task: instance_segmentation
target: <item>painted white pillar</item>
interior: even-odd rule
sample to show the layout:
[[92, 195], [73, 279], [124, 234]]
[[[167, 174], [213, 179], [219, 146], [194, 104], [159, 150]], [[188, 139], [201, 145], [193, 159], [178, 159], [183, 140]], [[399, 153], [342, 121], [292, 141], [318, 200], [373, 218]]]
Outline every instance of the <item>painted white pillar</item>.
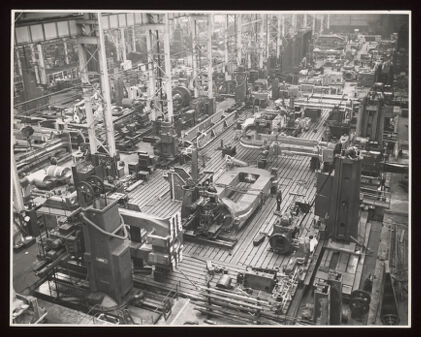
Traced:
[[277, 46], [276, 55], [279, 60], [282, 43], [281, 36], [282, 30], [281, 32], [282, 23], [281, 25], [282, 20], [281, 15], [278, 15], [277, 18]]
[[199, 95], [197, 83], [198, 79], [197, 58], [197, 29], [196, 20], [193, 18], [191, 18], [192, 43], [192, 70], [194, 94], [194, 98], [197, 98]]
[[269, 29], [269, 17], [267, 13], [264, 17], [265, 19], [262, 23], [264, 22], [265, 23], [266, 39], [265, 44], [266, 42], [265, 50], [266, 48], [266, 58], [268, 59], [270, 55], [270, 46]]
[[225, 23], [225, 55], [224, 53], [225, 59], [225, 79], [227, 80], [229, 75], [228, 72], [229, 54], [229, 16], [227, 13]]
[[297, 30], [297, 14], [293, 13], [295, 14], [292, 14], [292, 23], [291, 23], [294, 34]]
[[121, 27], [123, 28], [120, 28], [120, 44], [122, 52], [122, 56], [124, 62], [125, 61], [127, 60], [126, 46], [125, 33], [125, 28]]
[[132, 34], [132, 51], [135, 52], [136, 52], [136, 38], [135, 25], [133, 25], [131, 30]]
[[324, 29], [323, 24], [324, 26], [324, 16], [322, 13], [320, 16], [320, 34], [322, 34]]
[[68, 66], [69, 62], [69, 60], [68, 49], [67, 42], [64, 38], [63, 40], [64, 51], [65, 57], [65, 62]]
[[282, 37], [285, 37], [285, 19], [284, 15], [281, 16], [282, 22]]
[[42, 46], [42, 44], [38, 44], [37, 46], [38, 52], [38, 62], [40, 74], [40, 79], [42, 84], [46, 85], [47, 83], [47, 78], [45, 66], [44, 57]]
[[242, 18], [241, 14], [236, 14], [237, 32], [236, 31], [237, 39], [237, 65], [241, 65], [242, 55]]
[[315, 34], [316, 30], [316, 14], [313, 14], [312, 29], [312, 33]]
[[307, 27], [307, 14], [305, 13], [303, 17], [303, 26], [304, 28]]
[[110, 156], [113, 157], [116, 155], [116, 151], [114, 135], [114, 127], [112, 117], [111, 104], [111, 100], [108, 74], [106, 58], [105, 47], [105, 43], [104, 34], [102, 26], [102, 14], [98, 12], [98, 21], [99, 41], [100, 47], [98, 51], [99, 55], [99, 61], [101, 73], [101, 80], [102, 94], [104, 101], [104, 125], [106, 132], [107, 145]]
[[208, 98], [212, 99], [213, 97], [213, 79], [212, 77], [213, 73], [213, 69], [212, 48], [212, 42], [213, 22], [213, 15], [209, 13], [208, 18], [208, 29], [207, 36], [208, 62]]
[[19, 178], [17, 170], [16, 163], [13, 151], [11, 153], [12, 169], [12, 173], [11, 171], [13, 186], [12, 184], [13, 194], [13, 203], [15, 207], [18, 212], [25, 210], [21, 187]]
[[[38, 84], [42, 83], [40, 81], [39, 71], [39, 68], [37, 60], [35, 56], [35, 49], [33, 44], [30, 44], [31, 54], [31, 59], [33, 64], [35, 76], [36, 78], [36, 83]], [[20, 59], [19, 61], [19, 66], [20, 64]]]
[[172, 72], [171, 68], [170, 49], [170, 44], [169, 40], [170, 36], [170, 31], [168, 13], [164, 14], [164, 49], [165, 69], [165, 73], [166, 81], [165, 85], [167, 100], [167, 115], [169, 122], [173, 122], [173, 109], [172, 86]]
[[260, 32], [259, 36], [260, 42], [257, 47], [259, 48], [259, 68], [261, 69], [263, 68], [264, 56], [264, 27], [265, 29], [264, 21], [264, 17], [262, 14], [260, 17], [261, 20], [260, 25]]
[[[18, 68], [18, 72], [21, 78], [23, 75], [22, 70], [22, 66], [20, 57], [19, 48], [15, 48], [15, 55], [17, 63]], [[32, 47], [33, 49], [33, 44]]]
[[[152, 44], [152, 30], [151, 32], [150, 30], [146, 32], [146, 38], [147, 56], [148, 64], [147, 62], [148, 76], [148, 103], [149, 103], [155, 99], [156, 83], [156, 81], [154, 67], [153, 51]], [[156, 120], [156, 116], [155, 109], [152, 109], [150, 116], [151, 121], [152, 120]], [[156, 103], [155, 106], [156, 108]]]
[[86, 118], [86, 122], [88, 126], [88, 135], [90, 150], [91, 155], [97, 153], [97, 142], [95, 132], [94, 117], [92, 112], [92, 108], [91, 101], [92, 91], [88, 84], [89, 82], [87, 67], [87, 59], [86, 52], [83, 45], [78, 44], [78, 54], [80, 73], [80, 79], [81, 77], [83, 95], [85, 111]]
[[330, 30], [330, 14], [327, 14], [327, 25], [326, 26], [327, 30]]

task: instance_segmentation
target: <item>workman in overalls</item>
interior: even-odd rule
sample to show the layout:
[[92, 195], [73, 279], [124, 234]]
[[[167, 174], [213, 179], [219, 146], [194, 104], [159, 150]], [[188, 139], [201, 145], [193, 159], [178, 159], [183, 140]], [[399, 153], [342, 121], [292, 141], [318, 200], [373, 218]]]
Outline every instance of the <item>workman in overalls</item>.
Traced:
[[281, 207], [282, 199], [282, 194], [280, 189], [277, 193], [276, 197], [277, 207], [277, 211], [279, 212]]

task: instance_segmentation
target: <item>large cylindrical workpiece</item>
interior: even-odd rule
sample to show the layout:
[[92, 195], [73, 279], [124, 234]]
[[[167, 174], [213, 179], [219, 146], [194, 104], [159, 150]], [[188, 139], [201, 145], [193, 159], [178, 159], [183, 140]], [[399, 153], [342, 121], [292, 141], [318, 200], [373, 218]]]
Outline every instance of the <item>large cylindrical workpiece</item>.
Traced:
[[47, 167], [46, 172], [49, 177], [62, 181], [63, 180], [70, 179], [72, 175], [71, 169], [69, 167], [65, 167], [54, 165], [52, 165]]
[[280, 254], [285, 254], [291, 251], [292, 247], [292, 236], [293, 232], [294, 231], [290, 230], [282, 233], [274, 233], [269, 237], [269, 241], [271, 248], [275, 251]]

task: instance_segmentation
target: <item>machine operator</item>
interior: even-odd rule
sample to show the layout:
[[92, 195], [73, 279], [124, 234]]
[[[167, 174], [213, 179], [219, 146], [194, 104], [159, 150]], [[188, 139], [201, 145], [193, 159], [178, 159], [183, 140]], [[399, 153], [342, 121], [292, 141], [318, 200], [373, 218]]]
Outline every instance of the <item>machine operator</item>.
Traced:
[[281, 190], [278, 190], [276, 197], [277, 209], [278, 213], [280, 211], [282, 200], [282, 194]]

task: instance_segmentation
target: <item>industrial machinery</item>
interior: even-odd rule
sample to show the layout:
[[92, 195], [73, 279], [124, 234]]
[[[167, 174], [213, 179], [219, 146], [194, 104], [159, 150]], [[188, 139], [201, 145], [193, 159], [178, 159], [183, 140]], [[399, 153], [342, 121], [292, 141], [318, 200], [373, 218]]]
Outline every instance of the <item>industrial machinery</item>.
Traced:
[[157, 119], [154, 123], [155, 133], [157, 136], [157, 140], [153, 146], [154, 148], [154, 154], [159, 157], [160, 165], [164, 166], [173, 161], [177, 158], [179, 154], [178, 147], [178, 139], [176, 131], [174, 128], [174, 124], [167, 121], [161, 119]]
[[335, 158], [335, 164], [334, 176], [332, 177], [332, 172], [319, 172], [317, 178], [317, 196], [315, 202], [315, 214], [324, 219], [328, 215], [327, 224], [327, 231], [334, 240], [350, 242], [351, 237], [358, 237], [358, 229], [360, 202], [361, 158], [352, 149], [349, 151], [344, 151], [345, 155], [337, 155]]
[[371, 90], [361, 103], [357, 121], [356, 136], [359, 137], [368, 137], [372, 141], [376, 141], [380, 149], [382, 149], [383, 143], [383, 132], [384, 128], [385, 116], [384, 96], [383, 92], [375, 90]]
[[[265, 198], [269, 195], [272, 183], [272, 176], [267, 170], [250, 167], [232, 167], [214, 182], [211, 175], [206, 175], [196, 184], [192, 184], [191, 178], [183, 179], [182, 175], [187, 175], [180, 170], [171, 174], [172, 181], [181, 181], [175, 185], [181, 193], [177, 193], [183, 202], [182, 207], [182, 215], [184, 220], [185, 238], [219, 245], [223, 247], [231, 247], [236, 243], [225, 239], [218, 240], [221, 233], [233, 230], [237, 231], [243, 228], [248, 220], [263, 202]], [[183, 181], [187, 182], [184, 186], [180, 186]], [[191, 186], [186, 185], [190, 181]]]
[[295, 224], [293, 217], [289, 214], [283, 214], [273, 225], [273, 230], [269, 237], [269, 242], [271, 247], [274, 252], [281, 254], [286, 254], [291, 253], [294, 247], [293, 241], [299, 229]]
[[351, 126], [351, 111], [347, 109], [347, 110], [340, 109], [339, 107], [335, 106], [329, 113], [326, 123], [327, 128], [324, 135], [323, 139], [326, 141], [332, 141], [339, 140], [341, 136], [345, 135], [349, 135], [350, 130]]

